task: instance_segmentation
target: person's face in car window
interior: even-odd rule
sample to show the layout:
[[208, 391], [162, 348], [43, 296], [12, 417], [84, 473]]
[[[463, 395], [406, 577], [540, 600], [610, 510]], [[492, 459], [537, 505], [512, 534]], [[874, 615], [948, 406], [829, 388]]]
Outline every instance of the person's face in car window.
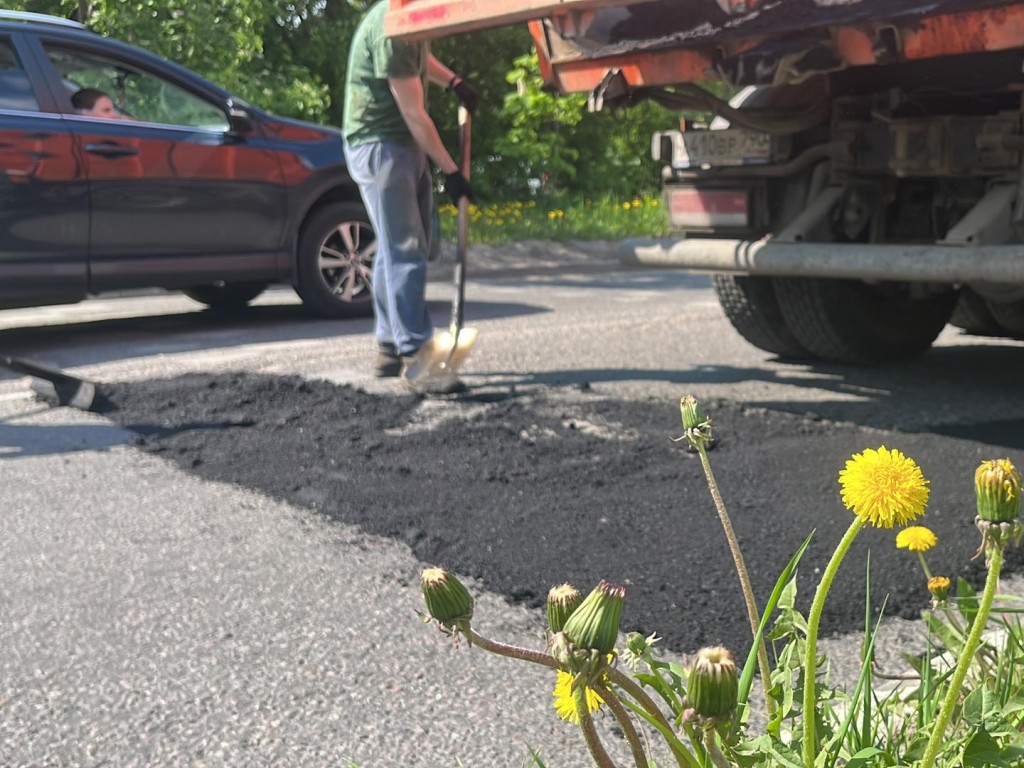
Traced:
[[111, 119], [119, 119], [120, 117], [114, 107], [112, 100], [106, 96], [100, 96], [96, 101], [91, 109], [83, 110], [82, 113], [90, 116]]

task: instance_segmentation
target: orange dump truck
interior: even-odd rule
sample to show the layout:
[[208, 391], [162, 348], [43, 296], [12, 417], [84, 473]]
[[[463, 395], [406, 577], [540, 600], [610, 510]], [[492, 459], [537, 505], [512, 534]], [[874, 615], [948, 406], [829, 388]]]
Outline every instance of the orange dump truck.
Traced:
[[[778, 356], [866, 364], [897, 360], [926, 351], [948, 321], [975, 334], [1024, 337], [1024, 101], [1024, 3], [969, 0], [662, 0], [612, 3], [599, 0], [389, 0], [388, 33], [404, 39], [430, 38], [528, 22], [546, 81], [560, 92], [587, 92], [592, 109], [613, 108], [650, 98], [668, 107], [716, 114], [710, 125], [686, 125], [654, 135], [650, 151], [663, 165], [665, 208], [675, 236], [669, 245], [637, 249], [642, 262], [712, 272], [720, 303], [736, 330], [753, 345]], [[727, 81], [739, 92], [727, 103], [701, 85], [714, 80]]]

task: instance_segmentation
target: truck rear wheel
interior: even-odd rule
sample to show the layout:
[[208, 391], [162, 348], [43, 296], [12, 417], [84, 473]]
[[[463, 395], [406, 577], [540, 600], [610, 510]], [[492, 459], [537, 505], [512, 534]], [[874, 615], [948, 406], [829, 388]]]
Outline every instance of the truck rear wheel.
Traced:
[[894, 361], [914, 356], [926, 351], [950, 319], [958, 294], [952, 287], [920, 298], [913, 296], [907, 283], [892, 282], [873, 284], [852, 280], [801, 278], [776, 278], [774, 282], [777, 299], [787, 325], [795, 337], [813, 354], [823, 360], [852, 364], [875, 364]]
[[726, 316], [735, 329], [744, 339], [757, 348], [784, 358], [805, 358], [809, 356], [808, 350], [802, 345], [788, 328], [776, 298], [771, 278], [728, 274], [716, 274], [713, 279], [719, 302]]
[[986, 305], [998, 327], [1003, 331], [1003, 335], [1008, 334], [1016, 338], [1024, 338], [1024, 300], [1005, 302], [999, 302], [987, 300]]
[[969, 334], [984, 336], [1004, 336], [1006, 332], [993, 315], [986, 300], [971, 288], [966, 286], [962, 288], [951, 318], [950, 323]]

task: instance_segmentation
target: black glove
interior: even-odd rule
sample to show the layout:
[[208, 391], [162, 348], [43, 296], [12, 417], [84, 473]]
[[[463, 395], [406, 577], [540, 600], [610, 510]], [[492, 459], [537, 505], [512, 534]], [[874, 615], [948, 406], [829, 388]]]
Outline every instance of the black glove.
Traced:
[[473, 197], [472, 189], [469, 181], [464, 177], [460, 171], [445, 175], [445, 189], [454, 202], [457, 207], [460, 200], [463, 196], [471, 201]]
[[458, 81], [453, 83], [451, 88], [457, 96], [460, 102], [471, 114], [474, 113], [479, 102], [479, 93], [464, 79], [458, 77]]

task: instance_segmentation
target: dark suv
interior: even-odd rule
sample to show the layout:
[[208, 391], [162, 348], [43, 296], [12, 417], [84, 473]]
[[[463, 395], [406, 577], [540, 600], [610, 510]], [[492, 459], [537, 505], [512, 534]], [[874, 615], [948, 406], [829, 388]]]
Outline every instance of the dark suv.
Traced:
[[[290, 282], [309, 309], [326, 317], [370, 314], [370, 273], [376, 242], [357, 189], [346, 170], [339, 131], [265, 113], [180, 66], [143, 50], [100, 36], [71, 20], [0, 10], [0, 308], [78, 302], [90, 294], [136, 288], [180, 289], [200, 302], [219, 309], [240, 308], [274, 282]], [[114, 113], [94, 117], [72, 103], [97, 90], [113, 100]]]

